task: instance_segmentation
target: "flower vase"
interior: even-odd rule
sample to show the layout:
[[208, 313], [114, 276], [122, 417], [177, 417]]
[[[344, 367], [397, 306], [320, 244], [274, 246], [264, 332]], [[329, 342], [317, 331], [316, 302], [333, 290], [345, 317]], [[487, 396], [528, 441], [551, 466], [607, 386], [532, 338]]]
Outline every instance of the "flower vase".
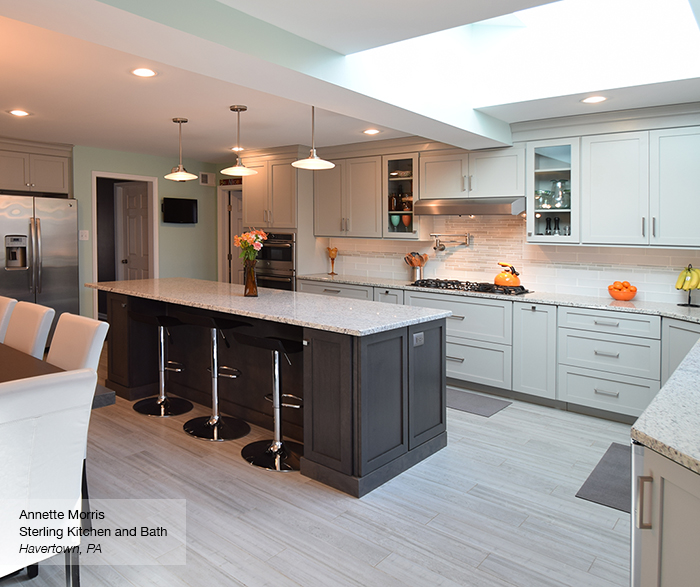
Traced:
[[258, 295], [255, 267], [257, 260], [253, 259], [254, 260], [244, 260], [245, 282], [244, 296], [249, 297], [257, 297]]

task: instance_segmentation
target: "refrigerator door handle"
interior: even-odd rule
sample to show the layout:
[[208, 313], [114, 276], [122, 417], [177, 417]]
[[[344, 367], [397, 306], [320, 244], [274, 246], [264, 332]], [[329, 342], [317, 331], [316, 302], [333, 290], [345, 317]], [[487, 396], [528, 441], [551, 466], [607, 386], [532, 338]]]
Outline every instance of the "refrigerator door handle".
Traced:
[[30, 250], [29, 259], [30, 268], [29, 275], [29, 292], [34, 294], [35, 278], [36, 256], [35, 222], [35, 218], [30, 216], [29, 230], [30, 228], [29, 241]]
[[40, 218], [35, 218], [36, 226], [36, 239], [37, 245], [36, 252], [37, 250], [36, 259], [37, 284], [36, 288], [38, 293], [42, 293], [42, 246], [41, 223]]

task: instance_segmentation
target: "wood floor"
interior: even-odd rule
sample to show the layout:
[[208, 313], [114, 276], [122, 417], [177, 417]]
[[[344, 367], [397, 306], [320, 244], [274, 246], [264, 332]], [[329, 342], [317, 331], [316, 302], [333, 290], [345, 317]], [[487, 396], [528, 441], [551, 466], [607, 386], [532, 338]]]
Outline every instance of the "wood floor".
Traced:
[[[187, 502], [187, 566], [82, 567], [83, 586], [167, 586], [330, 587], [357, 586], [596, 587], [629, 585], [629, 515], [573, 497], [612, 442], [628, 443], [630, 426], [516, 401], [489, 419], [448, 409], [448, 447], [361, 499], [355, 499], [296, 474], [277, 474], [258, 470], [241, 461], [240, 449], [247, 443], [270, 435], [259, 428], [242, 440], [212, 444], [185, 436], [180, 427], [193, 413], [170, 419], [152, 419], [134, 413], [129, 402], [117, 398], [117, 405], [93, 410], [89, 436], [88, 469], [91, 498], [185, 498]], [[62, 567], [42, 564], [39, 577], [28, 583], [25, 574], [2, 585], [64, 586]], [[207, 413], [197, 405], [194, 416]]]

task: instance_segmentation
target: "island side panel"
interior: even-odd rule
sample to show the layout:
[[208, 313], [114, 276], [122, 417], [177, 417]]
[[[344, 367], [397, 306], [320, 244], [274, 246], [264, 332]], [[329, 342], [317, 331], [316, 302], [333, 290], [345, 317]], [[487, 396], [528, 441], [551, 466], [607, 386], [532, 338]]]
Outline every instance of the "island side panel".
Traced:
[[409, 451], [446, 431], [446, 321], [443, 319], [429, 323], [414, 325], [409, 328]]

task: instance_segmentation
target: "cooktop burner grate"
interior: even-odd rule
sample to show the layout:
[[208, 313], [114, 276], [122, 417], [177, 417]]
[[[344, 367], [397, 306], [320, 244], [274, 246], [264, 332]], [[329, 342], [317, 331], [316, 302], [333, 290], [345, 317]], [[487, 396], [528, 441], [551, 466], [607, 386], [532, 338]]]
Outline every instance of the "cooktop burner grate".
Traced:
[[520, 295], [530, 292], [522, 286], [501, 286], [486, 282], [474, 282], [454, 280], [432, 279], [422, 279], [414, 282], [412, 286], [435, 289], [459, 291], [466, 291], [512, 295]]

